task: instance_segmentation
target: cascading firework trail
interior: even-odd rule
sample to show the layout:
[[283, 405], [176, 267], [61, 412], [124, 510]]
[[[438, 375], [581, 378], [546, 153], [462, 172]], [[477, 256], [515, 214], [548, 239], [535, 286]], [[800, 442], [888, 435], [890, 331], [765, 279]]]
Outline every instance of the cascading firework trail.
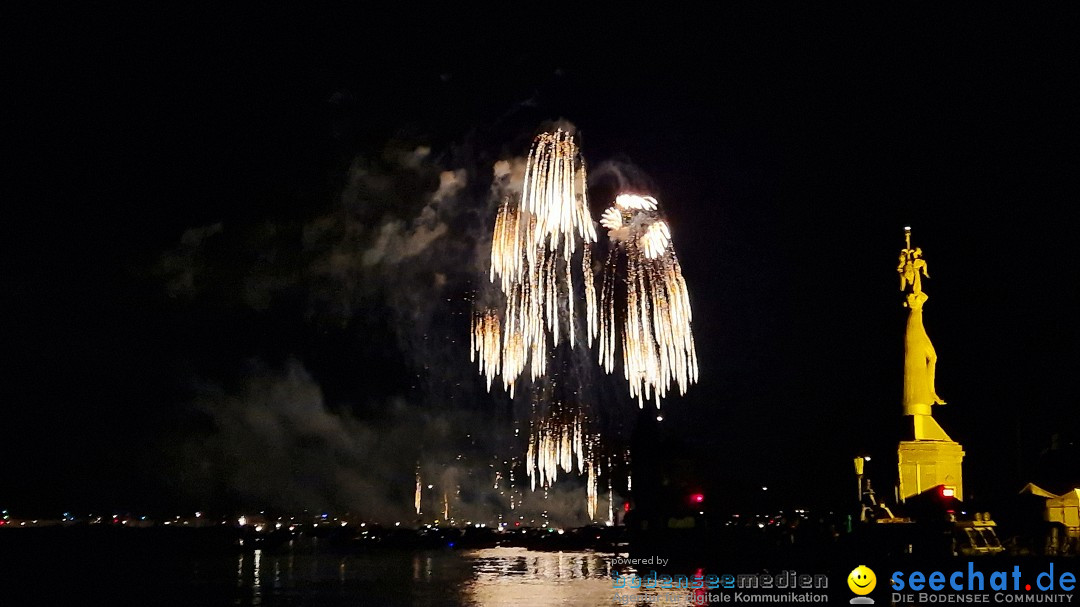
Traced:
[[[524, 465], [532, 490], [550, 488], [560, 475], [585, 475], [588, 517], [596, 521], [600, 490], [599, 435], [589, 428], [600, 420], [584, 395], [590, 382], [580, 366], [586, 350], [598, 341], [600, 365], [611, 374], [620, 354], [631, 395], [643, 409], [645, 400], [653, 400], [658, 408], [674, 382], [681, 394], [698, 379], [698, 366], [691, 325], [689, 294], [672, 243], [670, 228], [660, 215], [655, 197], [624, 193], [603, 213], [600, 224], [608, 230], [610, 245], [599, 294], [592, 272], [592, 246], [598, 239], [587, 203], [585, 163], [572, 134], [561, 128], [539, 134], [533, 142], [518, 189], [510, 185], [501, 201], [494, 221], [488, 278], [499, 289], [499, 304], [474, 308], [470, 338], [470, 357], [485, 378], [489, 393], [499, 377], [503, 388], [514, 400], [518, 382], [529, 368], [528, 395], [532, 408]], [[607, 485], [608, 523], [614, 523], [613, 469], [609, 457]], [[513, 465], [509, 468], [511, 510], [520, 505], [522, 496], [513, 492]], [[497, 178], [510, 174], [496, 167]], [[500, 475], [496, 472], [495, 487], [499, 488]], [[626, 489], [632, 481], [627, 471]], [[629, 468], [628, 453], [623, 462]]]
[[590, 246], [598, 239], [587, 205], [585, 164], [571, 133], [560, 129], [538, 135], [534, 141], [528, 159], [521, 196], [507, 196], [499, 209], [493, 232], [489, 279], [499, 286], [506, 301], [501, 315], [495, 310], [477, 310], [474, 315], [471, 338], [471, 359], [477, 361], [490, 389], [496, 376], [501, 376], [504, 388], [513, 396], [516, 382], [528, 363], [533, 381], [547, 373], [547, 349], [556, 345], [565, 337], [573, 349], [576, 338], [576, 313], [574, 257], [580, 243], [582, 250], [580, 267], [584, 286], [588, 342], [590, 346], [597, 333], [596, 296], [592, 273]]
[[614, 506], [613, 508], [614, 499], [613, 492], [610, 475], [609, 474], [608, 481], [608, 511], [606, 523], [609, 527], [610, 526], [614, 525]]
[[415, 494], [414, 501], [414, 505], [417, 515], [421, 514], [421, 497], [422, 489], [421, 478], [418, 470], [416, 474]]
[[612, 244], [604, 274], [600, 303], [602, 318], [599, 328], [599, 362], [609, 374], [614, 370], [616, 343], [619, 333], [616, 326], [616, 279], [618, 258], [621, 253], [626, 259], [625, 294], [625, 314], [620, 325], [624, 374], [629, 383], [630, 393], [643, 408], [645, 400], [652, 399], [659, 409], [661, 398], [665, 397], [672, 381], [676, 383], [681, 394], [698, 379], [697, 357], [691, 327], [692, 316], [688, 291], [671, 240], [670, 228], [660, 216], [655, 198], [633, 194], [620, 194], [613, 206], [604, 211], [600, 224], [606, 228]]
[[597, 468], [596, 464], [590, 460], [587, 466], [588, 470], [587, 491], [587, 509], [590, 520], [595, 520], [598, 500], [598, 491]]
[[537, 486], [548, 488], [558, 477], [559, 468], [568, 473], [573, 473], [575, 468], [580, 475], [586, 468], [586, 447], [583, 430], [584, 418], [579, 412], [569, 420], [565, 420], [556, 415], [534, 422], [534, 428], [530, 435], [526, 461], [526, 474], [531, 478], [531, 489], [535, 490]]

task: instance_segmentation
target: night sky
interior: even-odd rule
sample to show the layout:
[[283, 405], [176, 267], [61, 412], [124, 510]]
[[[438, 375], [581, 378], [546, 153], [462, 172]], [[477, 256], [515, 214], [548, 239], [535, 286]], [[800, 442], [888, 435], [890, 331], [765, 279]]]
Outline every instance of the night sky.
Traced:
[[[938, 391], [949, 404], [934, 413], [965, 450], [966, 494], [990, 499], [1015, 493], [1027, 480], [1060, 476], [1077, 433], [1074, 212], [1077, 196], [1076, 14], [965, 14], [916, 3], [891, 12], [825, 13], [793, 6], [699, 15], [613, 8], [601, 15], [460, 13], [337, 14], [315, 19], [292, 15], [41, 15], [29, 20], [8, 59], [16, 111], [5, 116], [7, 213], [4, 242], [6, 392], [0, 417], [0, 505], [24, 511], [272, 507], [408, 508], [416, 444], [424, 442], [425, 461], [466, 453], [462, 469], [506, 447], [499, 435], [515, 415], [500, 392], [488, 396], [468, 359], [469, 298], [485, 268], [479, 252], [491, 218], [491, 166], [524, 153], [545, 120], [574, 123], [590, 168], [611, 160], [640, 170], [666, 213], [691, 294], [702, 377], [686, 396], [668, 399], [659, 440], [686, 443], [703, 474], [722, 482], [768, 485], [781, 504], [831, 504], [851, 486], [851, 457], [864, 450], [876, 456], [867, 471], [888, 488], [900, 422], [905, 311], [895, 268], [906, 224], [928, 259], [926, 327], [939, 355]], [[454, 171], [453, 195], [426, 219], [421, 216], [445, 171]], [[604, 398], [632, 419], [637, 408], [619, 391]], [[594, 218], [609, 203], [593, 194]]]

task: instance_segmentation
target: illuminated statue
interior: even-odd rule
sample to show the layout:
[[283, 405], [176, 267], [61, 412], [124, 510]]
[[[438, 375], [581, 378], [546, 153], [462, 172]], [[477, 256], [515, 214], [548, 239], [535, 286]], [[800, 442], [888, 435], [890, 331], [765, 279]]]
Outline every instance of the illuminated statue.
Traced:
[[932, 405], [942, 405], [946, 402], [936, 394], [935, 383], [937, 355], [923, 325], [923, 309], [928, 297], [922, 289], [922, 278], [929, 278], [926, 262], [920, 249], [911, 247], [910, 228], [905, 228], [906, 247], [902, 250], [897, 271], [900, 275], [900, 287], [906, 294], [904, 306], [909, 309], [905, 340], [903, 413], [909, 424], [905, 440], [901, 440], [898, 449], [898, 495], [902, 501], [936, 487], [951, 490], [957, 499], [963, 500], [962, 460], [965, 454], [961, 445], [952, 440], [932, 416]]
[[910, 230], [906, 234], [908, 247], [902, 250], [900, 256], [900, 263], [897, 270], [901, 277], [901, 290], [905, 291], [908, 284], [912, 284], [914, 293], [922, 293], [920, 271], [922, 276], [929, 278], [926, 262], [922, 257], [922, 253], [921, 248], [916, 248], [912, 250], [910, 247]]
[[907, 246], [900, 254], [900, 264], [897, 269], [901, 279], [901, 289], [906, 291], [910, 285], [911, 290], [907, 295], [904, 305], [910, 309], [905, 338], [904, 411], [906, 415], [931, 415], [930, 407], [935, 404], [942, 405], [946, 402], [937, 395], [935, 387], [935, 376], [937, 357], [935, 350], [925, 330], [923, 322], [923, 307], [929, 296], [922, 291], [921, 277], [929, 278], [926, 261], [922, 257], [921, 248], [912, 248], [910, 242], [910, 229], [906, 229], [906, 239]]

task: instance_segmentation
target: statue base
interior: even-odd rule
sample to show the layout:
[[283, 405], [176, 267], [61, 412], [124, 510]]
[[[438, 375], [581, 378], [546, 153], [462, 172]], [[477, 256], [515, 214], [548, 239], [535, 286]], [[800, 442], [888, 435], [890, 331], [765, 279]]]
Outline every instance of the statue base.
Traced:
[[953, 490], [955, 499], [963, 500], [962, 463], [965, 453], [959, 443], [951, 440], [913, 440], [900, 442], [898, 452], [899, 484], [899, 499], [903, 501], [941, 484]]

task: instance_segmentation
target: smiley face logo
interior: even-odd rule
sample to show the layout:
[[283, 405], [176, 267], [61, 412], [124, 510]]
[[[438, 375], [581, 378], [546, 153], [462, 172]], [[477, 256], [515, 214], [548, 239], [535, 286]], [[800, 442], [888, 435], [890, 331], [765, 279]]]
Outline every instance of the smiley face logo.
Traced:
[[863, 596], [868, 594], [873, 591], [876, 586], [876, 575], [872, 570], [864, 565], [860, 565], [851, 571], [847, 579], [848, 585], [851, 591], [857, 595]]

